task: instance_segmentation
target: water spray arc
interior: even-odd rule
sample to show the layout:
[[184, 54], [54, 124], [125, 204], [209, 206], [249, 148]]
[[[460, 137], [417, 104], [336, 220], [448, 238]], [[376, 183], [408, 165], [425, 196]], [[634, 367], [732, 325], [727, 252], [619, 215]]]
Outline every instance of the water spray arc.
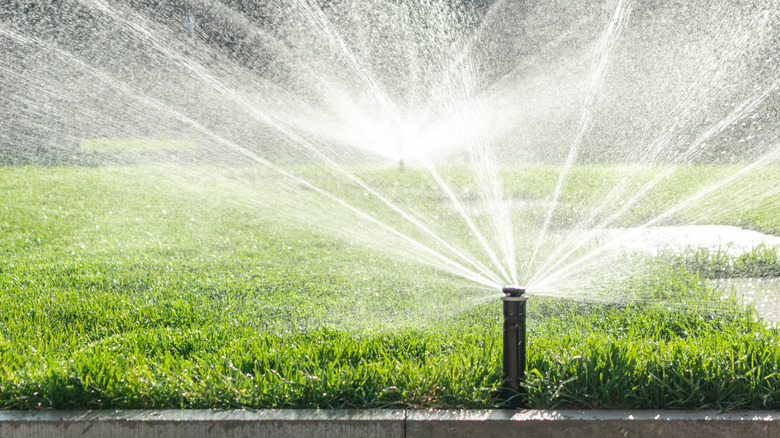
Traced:
[[527, 403], [524, 390], [520, 386], [525, 377], [526, 367], [526, 304], [529, 298], [523, 295], [526, 290], [523, 286], [510, 285], [501, 289], [505, 295], [501, 297], [503, 304], [504, 325], [503, 330], [503, 377], [504, 385], [502, 391], [503, 399], [507, 401], [508, 407], [513, 408], [525, 407]]

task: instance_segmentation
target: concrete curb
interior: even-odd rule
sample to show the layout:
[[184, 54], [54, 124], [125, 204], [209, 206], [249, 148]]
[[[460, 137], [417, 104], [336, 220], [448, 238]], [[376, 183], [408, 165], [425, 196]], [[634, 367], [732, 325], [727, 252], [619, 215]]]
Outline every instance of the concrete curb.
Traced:
[[780, 437], [780, 411], [746, 411], [723, 413], [712, 411], [616, 411], [529, 410], [525, 411], [491, 410], [234, 410], [226, 411], [197, 410], [126, 410], [122, 411], [0, 411], [0, 438], [52, 437], [98, 437], [127, 438], [154, 437], [177, 438], [226, 437], [302, 437], [327, 436], [340, 437], [447, 438], [492, 436], [534, 437], [556, 437], [589, 436], [610, 437], [675, 436], [717, 438], [722, 437]]
[[725, 413], [714, 411], [618, 411], [596, 410], [587, 411], [557, 410], [493, 411], [408, 411], [407, 424], [407, 437], [444, 437], [451, 438], [485, 436], [538, 437], [562, 438], [579, 437], [684, 437], [689, 438], [780, 437], [780, 411], [748, 411]]

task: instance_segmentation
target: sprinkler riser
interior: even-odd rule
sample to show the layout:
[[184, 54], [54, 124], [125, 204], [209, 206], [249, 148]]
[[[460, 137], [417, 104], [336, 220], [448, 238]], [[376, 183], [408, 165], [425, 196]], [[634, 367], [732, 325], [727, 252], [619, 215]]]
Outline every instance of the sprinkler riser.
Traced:
[[504, 321], [503, 328], [503, 370], [504, 376], [503, 398], [508, 401], [508, 407], [513, 408], [525, 407], [526, 403], [525, 392], [520, 386], [525, 377], [526, 367], [526, 305], [528, 297], [520, 295], [526, 290], [519, 287], [508, 287], [503, 290], [509, 295], [502, 296]]

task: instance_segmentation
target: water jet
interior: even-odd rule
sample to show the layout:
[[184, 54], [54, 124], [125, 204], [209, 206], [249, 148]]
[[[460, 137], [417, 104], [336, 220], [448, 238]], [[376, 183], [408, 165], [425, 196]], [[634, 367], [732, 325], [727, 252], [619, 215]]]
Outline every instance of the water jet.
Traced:
[[528, 297], [522, 295], [527, 291], [524, 287], [516, 285], [508, 285], [501, 290], [505, 295], [501, 297], [503, 304], [504, 325], [503, 336], [503, 376], [504, 382], [503, 397], [508, 403], [508, 407], [513, 408], [525, 407], [526, 403], [524, 391], [520, 386], [525, 376], [526, 362], [526, 305]]

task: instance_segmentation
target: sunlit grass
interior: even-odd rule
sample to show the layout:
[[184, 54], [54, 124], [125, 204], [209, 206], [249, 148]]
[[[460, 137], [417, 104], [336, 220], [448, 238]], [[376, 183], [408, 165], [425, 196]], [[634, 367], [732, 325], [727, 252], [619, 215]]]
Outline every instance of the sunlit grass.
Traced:
[[729, 255], [725, 250], [715, 251], [700, 251], [687, 252], [675, 257], [673, 263], [692, 271], [698, 272], [704, 277], [713, 279], [720, 278], [780, 278], [780, 248], [761, 245], [752, 251], [741, 255]]
[[[278, 218], [260, 202], [246, 203], [246, 191], [229, 192], [232, 179], [184, 169], [179, 173], [152, 167], [102, 168], [55, 168], [21, 167], [0, 170], [0, 408], [143, 408], [252, 407], [256, 408], [497, 407], [501, 373], [501, 308], [495, 294], [425, 267], [302, 227], [286, 217]], [[754, 320], [756, 316], [704, 285], [705, 276], [771, 274], [778, 267], [776, 249], [760, 248], [744, 256], [690, 254], [610, 286], [635, 300], [610, 305], [535, 297], [530, 301], [528, 398], [532, 407], [578, 407], [695, 409], [780, 408], [780, 332]], [[403, 193], [417, 190], [420, 196], [431, 196], [423, 176], [407, 169], [404, 174], [373, 172], [378, 184], [408, 184]], [[769, 227], [776, 226], [774, 204], [749, 211]], [[546, 192], [519, 181], [507, 181], [508, 193]], [[599, 172], [584, 167], [582, 181], [598, 181]], [[736, 224], [745, 218], [735, 216], [716, 220]], [[581, 193], [563, 196], [569, 203]], [[602, 180], [592, 190], [609, 185]]]

